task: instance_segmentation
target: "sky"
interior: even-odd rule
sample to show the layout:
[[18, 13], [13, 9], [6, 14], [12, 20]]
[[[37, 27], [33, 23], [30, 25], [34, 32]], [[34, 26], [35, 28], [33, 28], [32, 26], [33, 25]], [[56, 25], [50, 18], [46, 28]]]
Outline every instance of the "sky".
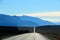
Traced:
[[[60, 15], [60, 0], [0, 0], [0, 14], [4, 14], [15, 15], [19, 15], [17, 16], [21, 15], [25, 15], [25, 14], [30, 16], [34, 16], [35, 14], [35, 16], [40, 18], [46, 20], [53, 22], [60, 22], [60, 17], [59, 19]], [[37, 15], [36, 16], [36, 14], [37, 14]]]

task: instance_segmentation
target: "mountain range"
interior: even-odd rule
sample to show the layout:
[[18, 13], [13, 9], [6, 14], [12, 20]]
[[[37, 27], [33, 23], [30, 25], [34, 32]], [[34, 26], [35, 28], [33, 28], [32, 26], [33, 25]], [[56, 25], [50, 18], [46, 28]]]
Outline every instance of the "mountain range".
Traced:
[[55, 22], [55, 24], [60, 25], [60, 22]]
[[25, 15], [21, 16], [12, 16], [8, 15], [0, 14], [0, 26], [16, 26], [20, 27], [18, 26], [25, 27], [23, 26], [30, 27], [37, 26], [50, 25], [54, 25], [54, 23], [40, 19], [40, 18], [28, 16]]

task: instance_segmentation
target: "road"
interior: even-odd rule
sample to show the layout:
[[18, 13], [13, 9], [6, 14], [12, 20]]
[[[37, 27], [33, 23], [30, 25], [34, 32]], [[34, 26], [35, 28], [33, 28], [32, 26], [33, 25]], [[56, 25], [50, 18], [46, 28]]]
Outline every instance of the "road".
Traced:
[[12, 37], [3, 39], [4, 40], [51, 40], [46, 37], [38, 33], [27, 33], [25, 34], [24, 34], [13, 36]]
[[34, 32], [32, 33], [27, 33], [14, 36], [8, 38], [2, 39], [5, 40], [51, 40], [45, 36], [41, 35], [43, 34], [37, 33], [35, 31], [35, 27], [33, 28]]

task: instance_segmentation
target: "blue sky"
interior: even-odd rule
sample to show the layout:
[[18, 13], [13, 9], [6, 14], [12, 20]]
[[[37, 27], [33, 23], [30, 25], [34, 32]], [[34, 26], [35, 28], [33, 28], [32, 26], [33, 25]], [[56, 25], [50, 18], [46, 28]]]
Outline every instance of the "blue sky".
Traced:
[[[30, 14], [30, 13], [33, 13], [34, 14], [34, 13], [38, 13], [38, 14], [48, 14], [48, 13], [40, 13], [40, 12], [55, 12], [58, 13], [59, 12], [60, 15], [60, 0], [2, 0], [0, 1], [0, 14]], [[51, 21], [51, 18], [46, 16], [45, 17], [41, 17], [41, 18], [47, 19], [50, 18]], [[54, 18], [55, 20], [60, 20], [59, 18], [57, 19], [57, 17], [54, 16]], [[52, 14], [52, 13], [49, 13], [49, 14]], [[59, 21], [56, 21], [59, 22]], [[54, 14], [55, 14], [55, 13]], [[58, 15], [57, 15], [58, 16]], [[53, 18], [52, 18], [53, 19]], [[54, 21], [54, 20], [53, 20]]]
[[0, 13], [11, 13], [9, 14], [13, 13], [11, 14], [20, 13], [24, 13], [37, 12], [59, 12], [60, 10], [60, 0], [3, 0], [1, 1], [0, 10], [1, 12]]

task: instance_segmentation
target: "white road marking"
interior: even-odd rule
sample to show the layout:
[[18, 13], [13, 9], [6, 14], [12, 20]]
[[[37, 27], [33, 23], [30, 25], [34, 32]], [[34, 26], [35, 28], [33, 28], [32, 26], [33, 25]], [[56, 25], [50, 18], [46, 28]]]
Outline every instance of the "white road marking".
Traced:
[[35, 25], [34, 27], [34, 34], [35, 32]]

